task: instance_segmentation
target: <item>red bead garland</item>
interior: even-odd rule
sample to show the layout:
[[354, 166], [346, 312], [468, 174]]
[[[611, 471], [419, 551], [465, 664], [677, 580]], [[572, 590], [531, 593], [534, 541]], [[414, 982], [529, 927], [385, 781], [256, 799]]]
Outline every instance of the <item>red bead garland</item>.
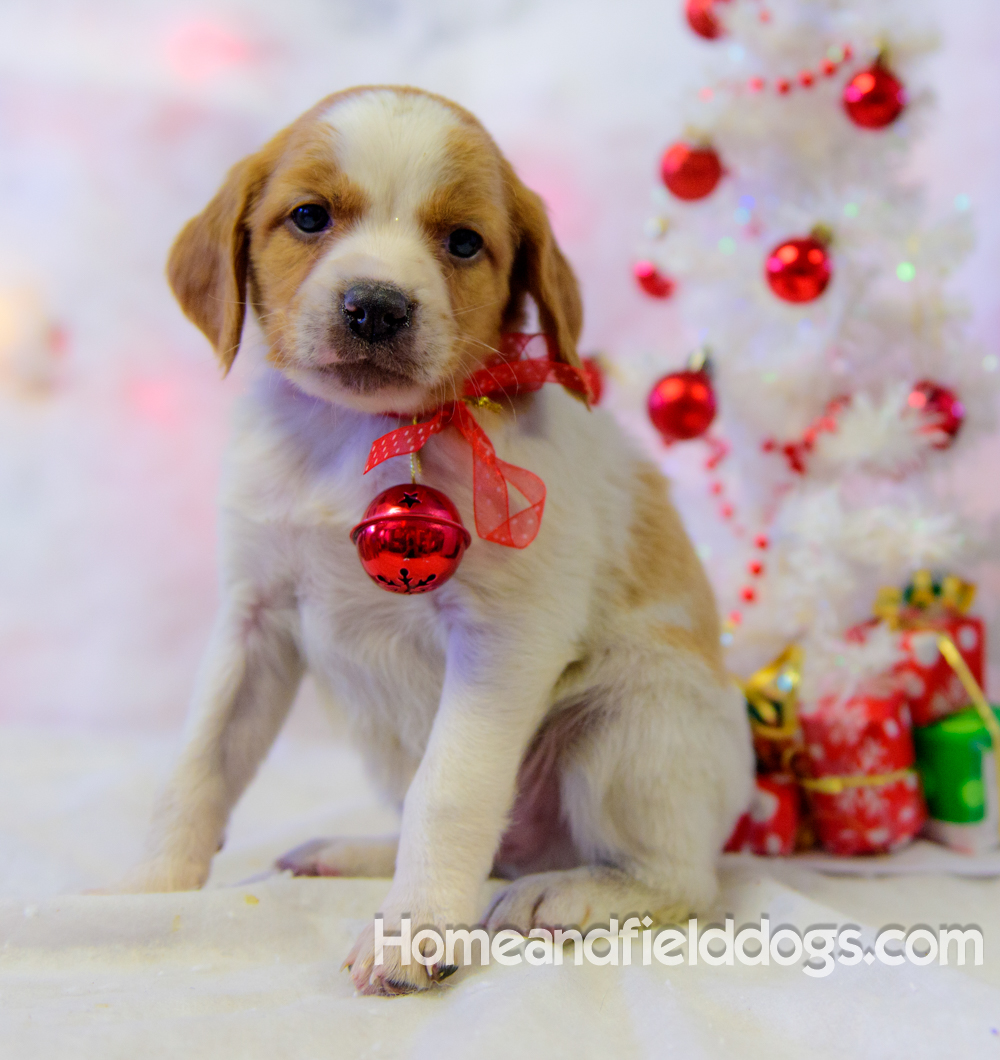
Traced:
[[790, 470], [798, 474], [805, 474], [807, 469], [806, 458], [813, 452], [818, 437], [823, 433], [834, 433], [838, 428], [838, 415], [850, 405], [850, 396], [844, 395], [831, 400], [827, 405], [823, 414], [810, 424], [804, 432], [800, 439], [780, 444], [774, 439], [769, 437], [763, 441], [761, 447], [764, 452], [773, 452], [780, 449], [788, 463]]
[[[731, 524], [731, 531], [736, 538], [744, 538], [746, 534], [746, 527], [738, 521], [736, 507], [731, 501], [725, 500], [726, 489], [725, 484], [721, 479], [713, 479], [708, 486], [710, 494], [723, 500], [718, 510], [719, 517]], [[761, 559], [753, 558], [747, 564], [747, 572], [757, 583], [747, 583], [740, 587], [738, 595], [745, 606], [758, 603], [760, 591], [757, 587], [764, 576], [766, 568]], [[741, 610], [732, 610], [728, 615], [724, 625], [725, 643], [731, 636], [733, 630], [742, 622], [743, 614]], [[762, 552], [767, 550], [770, 544], [768, 536], [762, 532], [753, 537], [753, 547]], [[713, 470], [719, 461], [714, 455], [705, 464], [706, 470]], [[707, 440], [714, 441], [719, 445], [725, 444], [709, 435]]]
[[699, 200], [709, 195], [715, 188], [723, 174], [723, 168], [717, 152], [710, 146], [696, 147], [678, 141], [667, 149], [661, 159], [661, 175], [664, 183], [670, 192], [678, 198], [687, 201]]
[[[841, 67], [853, 57], [853, 50], [850, 44], [846, 44], [841, 47], [832, 49], [827, 58], [818, 63], [815, 68], [803, 68], [794, 77], [788, 76], [776, 77], [773, 81], [773, 88], [778, 95], [788, 95], [797, 85], [805, 89], [813, 88], [821, 78], [834, 76]], [[759, 93], [768, 88], [768, 81], [760, 76], [752, 76], [744, 85], [740, 83], [725, 86], [733, 89], [738, 92], [744, 86], [750, 93]], [[701, 89], [702, 98], [710, 98], [713, 93], [712, 88]]]
[[[730, 447], [724, 439], [709, 432], [716, 410], [716, 401], [711, 375], [711, 365], [706, 347], [692, 355], [685, 370], [671, 373], [659, 380], [649, 394], [649, 416], [668, 444], [700, 436], [709, 445], [709, 454], [704, 463], [706, 471], [713, 472], [726, 457]], [[746, 539], [747, 527], [739, 520], [736, 504], [726, 496], [725, 482], [720, 478], [713, 478], [709, 484], [709, 493], [719, 499], [718, 516], [729, 524], [731, 532], [736, 539]], [[754, 583], [747, 583], [740, 588], [739, 596], [745, 605], [757, 603], [759, 596], [758, 586], [765, 572], [764, 562], [755, 558], [748, 561], [747, 570]], [[724, 643], [728, 643], [733, 630], [742, 620], [742, 611], [733, 610], [724, 624]], [[753, 548], [764, 552], [770, 545], [766, 533], [757, 533], [753, 539]]]
[[[739, 595], [744, 604], [752, 604], [757, 602], [759, 598], [759, 592], [754, 585], [747, 584], [741, 587]], [[747, 566], [748, 571], [753, 578], [761, 579], [765, 573], [765, 565], [760, 559], [754, 559], [749, 562]], [[729, 613], [726, 624], [726, 631], [729, 633], [742, 622], [742, 611], [734, 610]], [[770, 542], [766, 534], [757, 534], [754, 539], [754, 547], [761, 551], [765, 551], [769, 548]]]

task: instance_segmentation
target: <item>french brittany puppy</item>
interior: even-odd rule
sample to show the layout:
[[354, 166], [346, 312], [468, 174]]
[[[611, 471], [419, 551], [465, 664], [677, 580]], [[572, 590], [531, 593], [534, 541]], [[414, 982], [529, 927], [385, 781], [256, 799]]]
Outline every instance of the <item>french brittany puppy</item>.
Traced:
[[[523, 550], [474, 538], [455, 576], [433, 592], [408, 596], [384, 592], [365, 575], [349, 535], [375, 494], [410, 477], [408, 458], [395, 457], [363, 475], [373, 440], [458, 396], [460, 383], [495, 354], [502, 334], [523, 326], [528, 298], [559, 360], [576, 367], [581, 308], [577, 283], [552, 234], [541, 199], [524, 186], [477, 119], [453, 103], [413, 88], [363, 87], [329, 96], [231, 171], [213, 201], [181, 231], [169, 259], [169, 280], [180, 303], [228, 369], [239, 350], [247, 305], [253, 314], [242, 355], [259, 361], [255, 383], [238, 405], [222, 494], [222, 603], [194, 697], [185, 749], [158, 806], [148, 856], [122, 888], [149, 892], [197, 888], [205, 883], [231, 811], [275, 739], [306, 670], [349, 718], [354, 739], [378, 786], [402, 811], [398, 838], [324, 838], [293, 851], [278, 863], [298, 874], [393, 877], [382, 911], [387, 934], [408, 914], [413, 925], [582, 926], [632, 914], [668, 920], [706, 909], [717, 895], [715, 859], [751, 791], [751, 747], [742, 702], [723, 668], [713, 595], [657, 469], [628, 444], [613, 419], [555, 385], [472, 412], [502, 459], [539, 475], [549, 491], [540, 532]], [[451, 497], [467, 526], [474, 527], [471, 448], [450, 428], [423, 447], [421, 481]], [[388, 994], [428, 987], [451, 969], [400, 963], [398, 947], [376, 966], [370, 924], [347, 959], [359, 991]], [[490, 871], [511, 881], [485, 911], [478, 903]]]

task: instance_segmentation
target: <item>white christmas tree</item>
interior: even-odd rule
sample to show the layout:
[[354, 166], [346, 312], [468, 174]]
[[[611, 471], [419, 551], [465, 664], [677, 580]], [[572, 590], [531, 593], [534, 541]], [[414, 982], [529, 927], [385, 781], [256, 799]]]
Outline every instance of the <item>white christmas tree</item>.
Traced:
[[691, 479], [692, 453], [697, 453], [707, 509], [692, 518], [719, 595], [731, 668], [745, 675], [794, 641], [804, 648], [803, 690], [808, 696], [849, 688], [888, 665], [895, 647], [887, 633], [859, 645], [844, 641], [844, 632], [870, 614], [878, 586], [904, 583], [919, 568], [963, 573], [984, 535], [962, 518], [950, 489], [951, 472], [974, 436], [991, 428], [998, 360], [969, 345], [964, 336], [964, 308], [946, 290], [946, 278], [972, 247], [968, 197], [957, 195], [950, 216], [928, 225], [919, 191], [904, 179], [904, 163], [929, 109], [932, 93], [920, 80], [919, 59], [936, 44], [913, 0], [691, 0], [688, 15], [702, 34], [718, 32], [705, 48], [711, 68], [666, 137], [677, 145], [663, 157], [664, 185], [655, 194], [656, 215], [648, 220], [636, 277], [653, 297], [674, 297], [709, 351], [718, 415], [710, 430], [711, 451], [692, 441], [668, 448], [663, 463], [669, 474]]

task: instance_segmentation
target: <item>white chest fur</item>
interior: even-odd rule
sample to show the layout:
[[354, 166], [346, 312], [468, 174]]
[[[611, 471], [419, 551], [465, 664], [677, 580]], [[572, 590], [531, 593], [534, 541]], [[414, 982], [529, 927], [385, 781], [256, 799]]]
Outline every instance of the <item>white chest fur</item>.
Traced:
[[[362, 570], [349, 534], [377, 492], [410, 476], [406, 457], [392, 459], [365, 476], [362, 471], [372, 442], [397, 424], [393, 419], [363, 415], [304, 395], [278, 374], [265, 372], [238, 408], [222, 494], [224, 578], [267, 604], [292, 608], [301, 653], [310, 672], [348, 714], [361, 744], [386, 761], [381, 768], [412, 770], [423, 752], [441, 693], [448, 637], [458, 623], [507, 621], [516, 626], [522, 608], [558, 604], [554, 626], [570, 621], [584, 640], [596, 570], [603, 548], [614, 549], [615, 522], [607, 518], [609, 479], [622, 480], [622, 461], [632, 459], [607, 416], [591, 414], [554, 388], [536, 397], [519, 419], [492, 417], [485, 423], [502, 458], [532, 469], [546, 481], [548, 496], [542, 531], [527, 550], [514, 550], [479, 540], [474, 533], [471, 450], [453, 429], [433, 438], [422, 454], [422, 480], [448, 494], [474, 537], [456, 577], [436, 592], [408, 598], [379, 590]], [[612, 474], [616, 449], [619, 474]]]

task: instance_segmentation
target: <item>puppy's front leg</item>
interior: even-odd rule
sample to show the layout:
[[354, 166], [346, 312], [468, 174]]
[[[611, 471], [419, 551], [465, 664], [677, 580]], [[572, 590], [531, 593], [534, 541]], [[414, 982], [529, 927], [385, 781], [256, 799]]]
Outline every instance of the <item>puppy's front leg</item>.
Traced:
[[220, 847], [229, 814], [273, 742], [294, 697], [303, 669], [296, 642], [297, 614], [292, 598], [278, 602], [276, 593], [235, 586], [219, 614], [201, 672], [188, 723], [184, 750], [156, 810], [147, 859], [127, 876], [120, 890], [149, 892], [195, 889], [207, 880], [212, 857]]
[[[428, 745], [405, 799], [395, 877], [382, 909], [385, 933], [397, 933], [401, 916], [410, 915], [413, 929], [423, 926], [467, 925], [475, 921], [481, 886], [488, 874], [514, 797], [518, 768], [526, 748], [547, 707], [553, 685], [569, 659], [568, 652], [554, 650], [543, 633], [533, 642], [521, 633], [516, 639], [460, 630], [450, 636], [444, 687]], [[416, 962], [401, 967], [398, 948], [385, 948], [383, 965], [374, 966], [374, 927], [363, 930], [348, 960], [356, 987], [364, 993], [392, 994], [426, 987], [443, 973], [443, 967], [427, 968]]]

